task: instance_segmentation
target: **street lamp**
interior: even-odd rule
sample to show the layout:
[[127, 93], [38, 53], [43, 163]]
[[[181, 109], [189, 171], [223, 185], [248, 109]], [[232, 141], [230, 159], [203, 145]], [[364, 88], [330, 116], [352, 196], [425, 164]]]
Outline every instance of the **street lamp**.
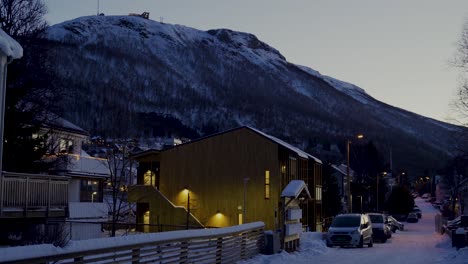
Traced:
[[248, 222], [245, 220], [247, 219], [246, 216], [246, 194], [247, 182], [248, 182], [250, 178], [247, 177], [243, 179], [244, 184], [243, 193], [243, 223], [244, 223]]
[[[352, 211], [351, 193], [351, 189], [350, 172], [350, 145], [352, 142], [348, 138], [346, 146], [347, 152], [347, 196], [348, 208], [348, 212], [351, 213]], [[355, 137], [358, 139], [360, 139], [364, 138], [364, 135], [363, 134], [359, 134]]]
[[[377, 196], [376, 198], [377, 202], [377, 206], [376, 207], [378, 213], [379, 211], [379, 186], [380, 174], [381, 173], [377, 174], [376, 192]], [[388, 172], [384, 172], [382, 173], [383, 177], [388, 174], [386, 173]]]
[[363, 197], [364, 196], [360, 195], [355, 196], [360, 198], [360, 212], [363, 213]]
[[92, 194], [92, 198], [91, 202], [93, 203], [94, 201], [94, 197], [97, 193], [98, 192], [93, 192]]

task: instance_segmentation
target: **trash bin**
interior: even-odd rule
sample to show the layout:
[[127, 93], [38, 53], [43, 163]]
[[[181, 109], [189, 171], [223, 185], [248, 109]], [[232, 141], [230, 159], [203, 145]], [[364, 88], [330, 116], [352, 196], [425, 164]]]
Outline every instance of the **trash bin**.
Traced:
[[264, 254], [269, 255], [279, 253], [281, 250], [280, 244], [279, 233], [268, 230], [269, 231], [265, 231], [265, 243]]
[[452, 247], [456, 247], [457, 249], [466, 247], [466, 232], [464, 228], [457, 228], [457, 229], [452, 231]]

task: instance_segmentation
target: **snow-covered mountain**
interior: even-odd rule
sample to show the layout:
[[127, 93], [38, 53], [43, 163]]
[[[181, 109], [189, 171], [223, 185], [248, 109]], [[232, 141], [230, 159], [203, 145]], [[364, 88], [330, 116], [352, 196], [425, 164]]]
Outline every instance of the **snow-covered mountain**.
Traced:
[[394, 149], [394, 160], [400, 160], [401, 167], [412, 166], [422, 160], [432, 164], [451, 155], [455, 145], [451, 140], [461, 128], [390, 106], [374, 99], [359, 87], [321, 74], [313, 69], [288, 62], [279, 51], [262, 42], [251, 34], [222, 29], [203, 31], [179, 25], [165, 24], [138, 17], [124, 16], [90, 16], [76, 19], [52, 26], [48, 29], [41, 44], [29, 46], [31, 54], [39, 45], [47, 57], [45, 65], [36, 65], [39, 71], [47, 71], [51, 77], [51, 84], [57, 89], [64, 89], [67, 95], [61, 103], [64, 109], [66, 118], [95, 134], [107, 134], [118, 131], [120, 136], [143, 136], [150, 137], [161, 133], [161, 128], [173, 125], [175, 131], [190, 136], [201, 135], [243, 125], [254, 127], [311, 151], [316, 144], [330, 142], [342, 142], [359, 131], [381, 146]]

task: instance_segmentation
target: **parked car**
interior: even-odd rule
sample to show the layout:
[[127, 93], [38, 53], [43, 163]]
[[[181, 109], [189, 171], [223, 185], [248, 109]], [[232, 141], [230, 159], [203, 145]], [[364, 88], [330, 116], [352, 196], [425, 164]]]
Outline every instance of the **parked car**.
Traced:
[[421, 218], [422, 216], [422, 212], [419, 208], [418, 206], [414, 206], [413, 210], [411, 212], [416, 214], [418, 218]]
[[373, 247], [372, 228], [373, 226], [370, 220], [368, 215], [364, 214], [341, 214], [336, 216], [333, 220], [327, 233], [327, 238], [326, 243], [327, 247], [340, 246], [353, 246], [362, 247], [365, 243], [369, 247]]
[[387, 217], [385, 215], [378, 213], [368, 213], [369, 217], [372, 223], [372, 228], [373, 238], [374, 240], [378, 240], [384, 243], [386, 242], [388, 238], [390, 238], [392, 233], [389, 226], [388, 225]]
[[404, 229], [404, 224], [398, 221], [392, 216], [389, 216], [387, 217], [388, 221], [391, 231], [395, 233], [397, 229], [398, 230], [403, 231]]
[[418, 221], [418, 217], [416, 213], [411, 212], [410, 214], [409, 212], [407, 219], [405, 220], [409, 223], [417, 223]]
[[460, 216], [452, 220], [449, 221], [448, 220], [446, 224], [442, 225], [442, 231], [448, 233], [452, 232], [452, 230], [456, 230], [459, 226], [460, 227], [461, 222], [461, 218]]
[[393, 217], [398, 221], [406, 221], [407, 217], [407, 214], [394, 214]]
[[431, 194], [429, 193], [424, 193], [421, 197], [422, 199], [426, 199], [431, 197]]

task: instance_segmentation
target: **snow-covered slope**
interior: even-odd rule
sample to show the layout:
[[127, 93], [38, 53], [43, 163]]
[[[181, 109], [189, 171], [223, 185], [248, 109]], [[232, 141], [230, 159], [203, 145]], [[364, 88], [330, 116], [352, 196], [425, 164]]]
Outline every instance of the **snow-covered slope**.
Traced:
[[[65, 117], [94, 134], [104, 134], [117, 131], [119, 135], [153, 136], [169, 125], [166, 121], [170, 118], [172, 125], [190, 130], [192, 134], [201, 135], [243, 125], [254, 127], [303, 148], [325, 141], [340, 142], [358, 132], [365, 133], [368, 138], [387, 146], [392, 146], [394, 153], [412, 154], [414, 159], [439, 160], [441, 155], [450, 155], [454, 145], [450, 140], [452, 134], [460, 128], [381, 103], [356, 86], [321, 74], [310, 68], [289, 63], [277, 50], [262, 42], [251, 34], [222, 29], [203, 31], [179, 25], [165, 24], [137, 17], [121, 16], [88, 16], [61, 23], [50, 27], [45, 34], [47, 63], [47, 68], [37, 65], [39, 71], [52, 71], [51, 83], [58, 89], [65, 89], [68, 94], [61, 103], [66, 112]], [[29, 50], [37, 52], [38, 46], [32, 45]], [[414, 150], [411, 144], [416, 145], [418, 150]]]

